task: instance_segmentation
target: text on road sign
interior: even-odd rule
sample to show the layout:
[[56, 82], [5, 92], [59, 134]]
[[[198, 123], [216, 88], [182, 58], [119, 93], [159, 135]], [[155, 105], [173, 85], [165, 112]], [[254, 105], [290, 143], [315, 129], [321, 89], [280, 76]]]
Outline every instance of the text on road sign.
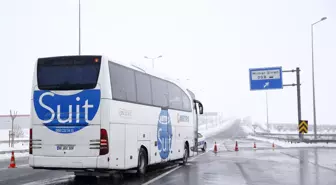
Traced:
[[273, 70], [264, 70], [256, 71], [252, 71], [251, 78], [253, 80], [263, 80], [276, 79], [280, 79], [280, 70], [276, 69], [271, 69]]

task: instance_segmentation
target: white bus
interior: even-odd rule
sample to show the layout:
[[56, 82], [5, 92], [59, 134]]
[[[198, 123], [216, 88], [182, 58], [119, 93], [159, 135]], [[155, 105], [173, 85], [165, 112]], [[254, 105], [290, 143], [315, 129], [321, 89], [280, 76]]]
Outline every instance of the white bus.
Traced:
[[109, 172], [110, 171], [136, 169], [140, 174], [144, 174], [148, 165], [156, 164], [173, 160], [181, 160], [185, 164], [189, 156], [195, 155], [191, 148], [195, 142], [197, 115], [203, 113], [203, 105], [195, 97], [192, 92], [171, 81], [157, 75], [147, 73], [136, 67], [109, 60], [106, 56], [60, 56], [58, 57], [39, 58], [36, 63], [33, 77], [31, 103], [31, 119], [29, 157], [29, 165], [35, 169], [65, 170], [74, 172], [78, 176]]

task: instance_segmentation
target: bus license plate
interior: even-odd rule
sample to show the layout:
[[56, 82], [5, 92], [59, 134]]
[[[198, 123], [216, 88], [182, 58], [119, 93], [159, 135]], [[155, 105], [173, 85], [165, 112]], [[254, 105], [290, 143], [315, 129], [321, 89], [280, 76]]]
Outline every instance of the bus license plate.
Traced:
[[74, 145], [58, 145], [56, 146], [57, 150], [73, 150], [74, 149]]

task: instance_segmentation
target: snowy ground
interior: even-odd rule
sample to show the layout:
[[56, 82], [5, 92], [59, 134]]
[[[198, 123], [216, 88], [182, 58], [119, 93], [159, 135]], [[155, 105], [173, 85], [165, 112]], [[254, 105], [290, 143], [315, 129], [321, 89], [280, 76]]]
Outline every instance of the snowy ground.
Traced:
[[[11, 153], [7, 153], [5, 154], [0, 154], [0, 161], [7, 160], [9, 160], [11, 157]], [[28, 157], [29, 156], [28, 152], [20, 153], [16, 153], [15, 151], [14, 155], [16, 159], [17, 158]]]
[[236, 119], [234, 118], [233, 118], [226, 121], [221, 124], [217, 124], [209, 125], [208, 126], [206, 129], [205, 125], [203, 125], [199, 127], [199, 133], [200, 133], [206, 137], [210, 137], [217, 134], [218, 133], [228, 128], [234, 124]]
[[27, 142], [21, 142], [17, 143], [14, 143], [14, 148], [8, 146], [10, 145], [7, 143], [0, 143], [0, 151], [10, 151], [21, 150], [28, 149], [28, 147], [29, 143]]

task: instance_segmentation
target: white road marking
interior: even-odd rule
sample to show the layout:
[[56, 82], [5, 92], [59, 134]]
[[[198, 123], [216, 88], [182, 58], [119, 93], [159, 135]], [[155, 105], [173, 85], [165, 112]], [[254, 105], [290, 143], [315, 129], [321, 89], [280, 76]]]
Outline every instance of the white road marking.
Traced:
[[[16, 165], [16, 168], [24, 167], [28, 167], [29, 165], [30, 164], [25, 164], [23, 165]], [[5, 168], [0, 168], [0, 171], [9, 170], [12, 168], [7, 168], [9, 167]], [[14, 167], [14, 169], [15, 169], [15, 168]]]
[[70, 178], [72, 178], [75, 176], [73, 175], [67, 175], [59, 178], [47, 179], [46, 179], [32, 182], [24, 184], [21, 185], [42, 185], [42, 184], [44, 185], [57, 183], [61, 183], [68, 182]]
[[[149, 181], [146, 182], [141, 185], [149, 185], [149, 184], [154, 182], [160, 179], [174, 171], [182, 167], [183, 166], [178, 166], [174, 168], [154, 178]], [[195, 158], [193, 158], [188, 161], [192, 161], [205, 154], [210, 151], [207, 151], [199, 155], [194, 157]]]

